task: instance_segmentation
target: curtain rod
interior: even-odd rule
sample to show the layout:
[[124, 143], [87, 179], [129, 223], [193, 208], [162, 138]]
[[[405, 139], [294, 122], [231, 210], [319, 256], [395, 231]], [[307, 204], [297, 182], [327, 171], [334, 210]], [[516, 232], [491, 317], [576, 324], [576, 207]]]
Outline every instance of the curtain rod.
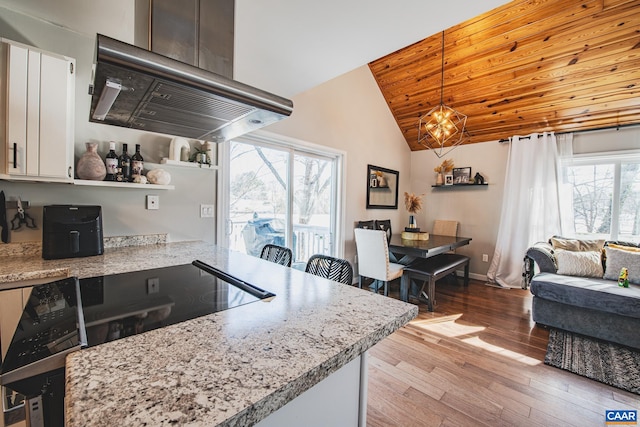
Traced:
[[[556, 133], [556, 135], [568, 134], [570, 133], [579, 134], [592, 132], [608, 130], [613, 129], [619, 130], [623, 128], [633, 127], [636, 126], [640, 126], [639, 124], [628, 124], [624, 125], [618, 125], [600, 128], [592, 129], [588, 129], [580, 131], [572, 132], [564, 132]], [[504, 138], [497, 141], [500, 143], [505, 143], [510, 142], [510, 138]], [[526, 136], [524, 137], [520, 137], [520, 139], [530, 139], [530, 136]], [[539, 135], [538, 138], [542, 136], [543, 135]]]
[[[512, 137], [510, 137], [508, 138], [501, 139], [498, 141], [500, 144], [505, 143], [510, 143]], [[524, 137], [519, 137], [519, 139], [531, 139], [531, 136], [522, 136]], [[538, 135], [537, 137], [539, 138], [543, 136], [544, 135]]]

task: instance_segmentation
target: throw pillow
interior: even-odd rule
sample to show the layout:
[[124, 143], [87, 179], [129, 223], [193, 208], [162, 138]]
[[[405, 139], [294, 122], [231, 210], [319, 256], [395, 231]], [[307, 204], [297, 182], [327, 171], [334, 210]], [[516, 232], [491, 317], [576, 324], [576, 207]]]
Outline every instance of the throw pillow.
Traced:
[[587, 277], [594, 277], [601, 278], [603, 275], [603, 269], [600, 257], [600, 251], [583, 251], [579, 252], [560, 249], [555, 251], [558, 267], [557, 273], [563, 275]]
[[606, 268], [604, 278], [617, 281], [621, 270], [625, 266], [628, 270], [628, 279], [630, 283], [640, 284], [640, 252], [634, 252], [612, 248], [608, 246], [605, 248], [607, 260]]
[[616, 244], [610, 243], [606, 245], [611, 248], [628, 251], [633, 252], [640, 252], [640, 247], [627, 246]]
[[555, 236], [550, 239], [554, 250], [561, 249], [571, 251], [600, 251], [604, 246], [604, 240], [591, 240], [571, 239]]

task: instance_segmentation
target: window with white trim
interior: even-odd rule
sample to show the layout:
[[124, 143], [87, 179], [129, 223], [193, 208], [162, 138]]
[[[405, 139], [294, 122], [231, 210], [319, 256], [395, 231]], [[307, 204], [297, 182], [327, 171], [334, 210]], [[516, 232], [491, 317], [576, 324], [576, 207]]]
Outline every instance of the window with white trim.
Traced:
[[564, 162], [562, 169], [563, 173], [564, 195], [571, 200], [563, 205], [573, 210], [573, 232], [576, 237], [636, 242], [640, 242], [640, 153], [636, 152], [619, 154], [609, 154], [576, 156]]

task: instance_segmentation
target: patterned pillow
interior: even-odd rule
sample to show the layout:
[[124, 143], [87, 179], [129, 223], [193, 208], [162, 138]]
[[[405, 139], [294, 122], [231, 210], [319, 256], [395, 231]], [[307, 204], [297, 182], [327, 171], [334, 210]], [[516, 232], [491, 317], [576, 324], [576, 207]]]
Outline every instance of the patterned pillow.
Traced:
[[556, 249], [555, 253], [558, 265], [558, 269], [557, 273], [562, 275], [603, 278], [603, 269], [600, 257], [600, 251], [586, 251], [578, 252], [560, 249]]
[[599, 251], [604, 247], [605, 240], [593, 240], [571, 239], [561, 237], [557, 236], [553, 236], [550, 240], [554, 250], [562, 249], [572, 251]]
[[603, 278], [617, 281], [621, 270], [625, 266], [628, 270], [628, 279], [630, 283], [640, 284], [640, 252], [634, 252], [612, 248], [607, 246], [605, 248], [607, 259], [606, 271]]

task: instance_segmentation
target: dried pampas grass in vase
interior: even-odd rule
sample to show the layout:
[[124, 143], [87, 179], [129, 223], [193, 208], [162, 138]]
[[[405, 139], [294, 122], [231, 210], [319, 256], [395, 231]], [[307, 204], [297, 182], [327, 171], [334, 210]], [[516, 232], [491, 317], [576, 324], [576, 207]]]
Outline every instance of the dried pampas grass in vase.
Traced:
[[405, 200], [405, 206], [406, 210], [410, 213], [409, 220], [409, 227], [405, 227], [405, 231], [419, 232], [421, 230], [417, 227], [417, 223], [415, 219], [415, 214], [422, 210], [422, 199], [425, 194], [417, 195], [410, 193], [404, 192]]

